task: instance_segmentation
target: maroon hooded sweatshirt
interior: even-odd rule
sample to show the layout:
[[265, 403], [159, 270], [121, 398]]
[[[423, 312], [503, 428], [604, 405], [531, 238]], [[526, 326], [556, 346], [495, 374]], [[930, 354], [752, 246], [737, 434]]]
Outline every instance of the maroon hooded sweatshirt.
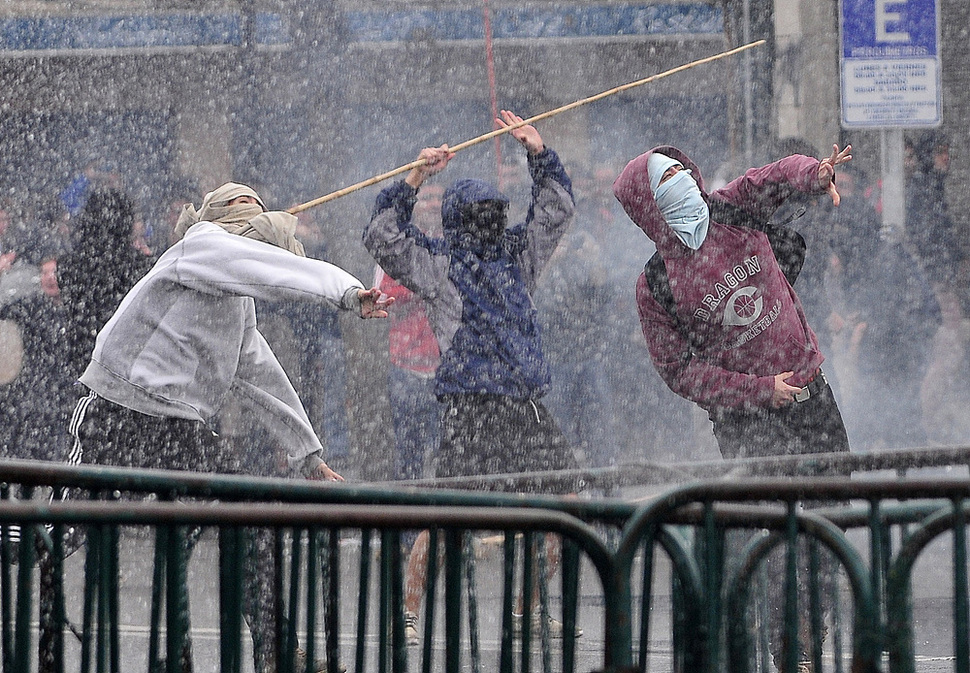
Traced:
[[808, 384], [824, 361], [815, 334], [807, 323], [801, 303], [783, 273], [763, 232], [750, 228], [727, 225], [711, 220], [707, 236], [697, 251], [687, 247], [665, 221], [653, 197], [647, 172], [647, 158], [656, 151], [681, 162], [691, 172], [706, 200], [726, 201], [764, 222], [792, 192], [825, 193], [817, 184], [818, 160], [797, 154], [760, 168], [754, 168], [717, 191], [707, 195], [699, 169], [682, 151], [670, 146], [660, 146], [632, 160], [614, 182], [614, 194], [635, 224], [654, 242], [665, 264], [680, 324], [691, 336], [690, 341], [651, 292], [644, 273], [638, 279], [636, 293], [641, 324], [653, 362], [662, 379], [675, 392], [711, 412], [721, 409], [740, 410], [771, 406], [775, 375], [789, 370], [795, 373], [786, 383], [799, 387]]

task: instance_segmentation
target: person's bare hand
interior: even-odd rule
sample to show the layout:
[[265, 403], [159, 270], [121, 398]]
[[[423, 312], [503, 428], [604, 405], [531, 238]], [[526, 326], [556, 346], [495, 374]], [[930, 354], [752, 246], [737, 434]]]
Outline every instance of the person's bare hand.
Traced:
[[419, 161], [423, 160], [424, 163], [412, 169], [406, 178], [405, 182], [416, 189], [429, 177], [441, 172], [455, 155], [449, 149], [447, 144], [444, 144], [439, 147], [430, 147], [422, 149], [419, 153], [417, 160]]
[[339, 474], [333, 470], [325, 463], [320, 463], [307, 477], [307, 479], [317, 481], [329, 481], [342, 482], [346, 480]]
[[832, 199], [834, 206], [839, 206], [840, 202], [840, 196], [837, 190], [834, 178], [836, 166], [841, 164], [846, 163], [852, 159], [851, 150], [851, 145], [847, 145], [844, 149], [840, 151], [838, 145], [834, 144], [831, 156], [824, 158], [819, 162], [818, 171], [818, 181], [821, 188], [825, 189]]
[[795, 396], [801, 389], [787, 384], [787, 380], [794, 375], [792, 371], [787, 371], [774, 376], [774, 389], [772, 397], [772, 407], [779, 408], [791, 403]]
[[[546, 148], [539, 133], [535, 127], [531, 125], [524, 125], [510, 131], [510, 134], [526, 148], [530, 154], [538, 154]], [[502, 128], [506, 128], [522, 122], [523, 118], [508, 110], [501, 110], [499, 118], [496, 118], [496, 122]]]
[[361, 318], [388, 318], [387, 308], [395, 302], [395, 298], [384, 295], [379, 288], [375, 287], [368, 290], [359, 290], [358, 295], [361, 304], [360, 315]]

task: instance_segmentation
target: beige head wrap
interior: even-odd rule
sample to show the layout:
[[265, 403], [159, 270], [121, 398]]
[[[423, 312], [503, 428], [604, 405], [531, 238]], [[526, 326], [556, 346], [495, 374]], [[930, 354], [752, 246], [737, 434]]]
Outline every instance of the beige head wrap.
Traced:
[[[181, 238], [190, 227], [201, 220], [215, 223], [230, 233], [272, 244], [301, 256], [306, 256], [303, 246], [294, 236], [298, 218], [290, 214], [280, 211], [265, 212], [265, 206], [256, 192], [247, 186], [236, 183], [226, 183], [206, 195], [198, 212], [191, 203], [184, 206], [175, 229], [176, 237]], [[259, 204], [239, 204], [228, 206], [228, 202], [241, 196], [250, 196], [256, 199]]]
[[296, 216], [282, 211], [268, 211], [258, 215], [245, 224], [237, 226], [219, 224], [225, 229], [231, 233], [269, 243], [290, 251], [297, 255], [305, 257], [305, 251], [301, 242], [295, 238], [295, 232], [298, 220]]
[[[245, 185], [229, 182], [206, 194], [198, 212], [191, 203], [184, 205], [175, 229], [175, 236], [180, 239], [190, 227], [200, 221], [208, 221], [218, 224], [244, 224], [257, 215], [266, 210], [262, 200], [253, 189]], [[257, 200], [259, 204], [238, 204], [229, 206], [227, 202], [242, 196], [250, 196]]]

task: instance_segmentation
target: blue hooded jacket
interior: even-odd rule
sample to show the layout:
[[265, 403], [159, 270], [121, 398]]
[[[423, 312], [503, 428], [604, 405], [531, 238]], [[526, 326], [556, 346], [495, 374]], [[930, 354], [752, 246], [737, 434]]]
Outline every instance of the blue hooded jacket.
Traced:
[[550, 378], [543, 358], [536, 315], [530, 295], [571, 220], [575, 209], [570, 180], [555, 152], [549, 148], [527, 159], [532, 180], [532, 196], [525, 222], [497, 236], [481, 236], [472, 222], [463, 224], [460, 210], [467, 203], [508, 200], [490, 184], [473, 180], [458, 180], [442, 197], [443, 238], [428, 237], [410, 221], [417, 192], [402, 180], [379, 193], [372, 218], [363, 234], [364, 245], [386, 272], [422, 298], [443, 357], [437, 373], [436, 394], [492, 394], [534, 400], [546, 392]]
[[507, 198], [489, 183], [467, 179], [459, 180], [445, 192], [442, 202], [442, 226], [450, 254], [448, 276], [462, 298], [462, 319], [449, 350], [444, 353], [436, 377], [436, 395], [471, 393], [502, 395], [518, 399], [537, 399], [547, 392], [550, 382], [549, 370], [543, 357], [537, 315], [530, 294], [538, 273], [531, 268], [527, 282], [520, 262], [529, 245], [528, 230], [534, 218], [536, 189], [544, 177], [552, 178], [571, 194], [571, 183], [556, 155], [549, 150], [530, 158], [529, 165], [534, 182], [533, 199], [525, 223], [507, 228], [502, 238], [491, 240], [481, 237], [475, 221], [463, 221], [460, 210], [467, 204], [485, 201], [509, 202]]

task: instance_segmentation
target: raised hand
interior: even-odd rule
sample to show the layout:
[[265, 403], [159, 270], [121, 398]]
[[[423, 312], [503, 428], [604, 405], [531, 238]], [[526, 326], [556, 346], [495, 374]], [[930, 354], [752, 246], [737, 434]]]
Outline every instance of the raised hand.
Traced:
[[417, 160], [424, 160], [425, 163], [416, 167], [411, 170], [405, 180], [410, 185], [415, 188], [420, 187], [424, 180], [431, 176], [441, 172], [447, 165], [450, 160], [454, 157], [454, 153], [450, 151], [447, 144], [444, 144], [439, 147], [430, 147], [422, 149], [418, 155]]
[[[545, 149], [541, 136], [535, 127], [531, 125], [525, 125], [510, 131], [510, 134], [524, 146], [530, 154], [537, 154], [541, 152]], [[502, 128], [506, 128], [522, 122], [523, 118], [508, 110], [501, 110], [499, 118], [496, 118], [496, 122]]]
[[844, 149], [840, 151], [838, 145], [834, 144], [831, 156], [824, 158], [819, 162], [818, 173], [819, 186], [827, 191], [827, 193], [831, 196], [834, 206], [839, 206], [840, 202], [840, 196], [837, 190], [834, 179], [835, 175], [835, 166], [846, 163], [852, 159], [851, 150], [851, 145], [847, 145]]

